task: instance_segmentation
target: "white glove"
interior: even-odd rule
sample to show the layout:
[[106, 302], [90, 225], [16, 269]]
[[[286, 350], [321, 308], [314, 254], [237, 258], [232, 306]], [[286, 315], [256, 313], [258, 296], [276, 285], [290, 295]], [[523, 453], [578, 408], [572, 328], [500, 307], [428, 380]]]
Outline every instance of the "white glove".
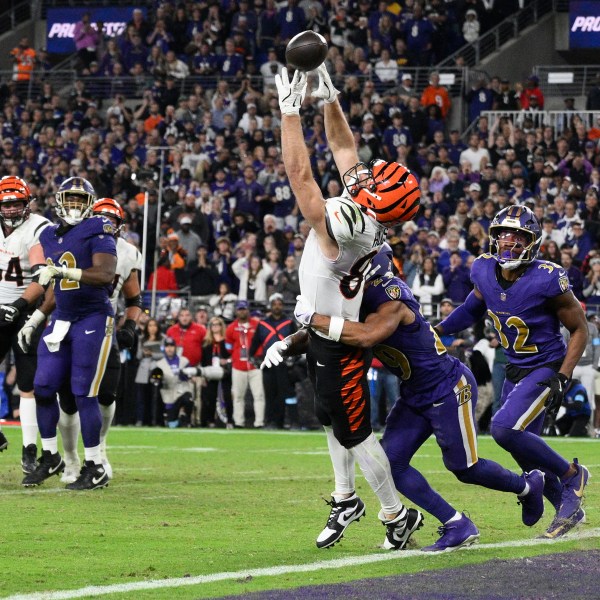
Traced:
[[35, 331], [41, 323], [45, 322], [47, 316], [37, 308], [17, 334], [17, 339], [19, 347], [26, 353], [29, 351], [31, 345], [32, 337]]
[[282, 341], [278, 341], [271, 345], [267, 351], [264, 359], [260, 367], [261, 370], [272, 367], [272, 366], [276, 366], [282, 363], [284, 359], [282, 353], [286, 351], [289, 347], [289, 343]]
[[315, 310], [311, 305], [306, 298], [299, 294], [296, 298], [297, 302], [294, 309], [294, 315], [297, 321], [302, 325], [309, 328], [312, 317], [315, 312]]
[[195, 367], [189, 367], [189, 366], [182, 369], [183, 374], [190, 378], [198, 375], [198, 369]]
[[319, 84], [316, 90], [311, 93], [312, 97], [323, 99], [325, 103], [333, 103], [336, 99], [340, 91], [335, 88], [328, 73], [325, 63], [322, 63], [317, 69], [319, 77]]
[[81, 281], [82, 271], [83, 270], [75, 268], [68, 268], [64, 265], [60, 267], [56, 267], [55, 265], [47, 265], [38, 270], [38, 283], [43, 286], [46, 286], [54, 278], [68, 279], [74, 281]]
[[290, 83], [287, 68], [283, 66], [281, 74], [275, 74], [275, 81], [279, 97], [279, 104], [282, 115], [299, 115], [300, 108], [306, 94], [307, 80], [307, 73], [296, 70]]

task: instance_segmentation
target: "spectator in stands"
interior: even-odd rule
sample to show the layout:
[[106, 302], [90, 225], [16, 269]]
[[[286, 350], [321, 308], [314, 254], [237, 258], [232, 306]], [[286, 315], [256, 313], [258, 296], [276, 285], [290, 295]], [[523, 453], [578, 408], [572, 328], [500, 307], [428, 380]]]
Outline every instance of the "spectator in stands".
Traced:
[[431, 71], [429, 79], [429, 85], [424, 89], [420, 99], [421, 106], [426, 109], [432, 104], [438, 106], [441, 112], [442, 119], [446, 120], [449, 114], [451, 107], [451, 100], [447, 88], [441, 85], [439, 72], [435, 71]]
[[569, 381], [566, 391], [563, 403], [566, 412], [556, 420], [555, 425], [558, 431], [559, 435], [571, 437], [588, 437], [588, 427], [592, 413], [587, 390], [578, 378], [574, 377]]
[[484, 146], [483, 146], [477, 133], [472, 133], [469, 137], [469, 144], [468, 148], [462, 151], [460, 155], [460, 162], [462, 166], [463, 161], [467, 161], [470, 165], [470, 170], [478, 174], [483, 164], [490, 162], [490, 155], [488, 149]]
[[493, 93], [486, 85], [486, 80], [484, 76], [479, 75], [474, 80], [470, 89], [467, 93], [465, 97], [468, 104], [468, 114], [469, 122], [472, 123], [476, 121], [482, 112], [492, 110], [494, 99]]
[[581, 264], [594, 246], [595, 242], [584, 228], [582, 220], [574, 220], [571, 224], [571, 231], [567, 234], [566, 244], [572, 249], [574, 262]]
[[[527, 78], [525, 89], [521, 92], [520, 98], [521, 108], [524, 110], [528, 110], [532, 108], [542, 110], [544, 109], [544, 95], [539, 85], [539, 77], [532, 75]], [[535, 98], [534, 103], [532, 103], [532, 98]]]
[[250, 317], [249, 306], [247, 300], [239, 300], [236, 305], [236, 318], [227, 328], [225, 337], [227, 350], [231, 353], [232, 365], [232, 389], [234, 426], [242, 429], [245, 425], [245, 398], [249, 387], [253, 398], [254, 418], [254, 428], [262, 428], [264, 424], [265, 400], [262, 374], [261, 370], [256, 368], [250, 359], [249, 351], [259, 320], [254, 317]]
[[166, 335], [172, 338], [183, 356], [187, 358], [189, 362], [189, 366], [199, 366], [202, 356], [202, 343], [206, 335], [206, 327], [197, 323], [193, 322], [192, 313], [188, 308], [181, 308], [177, 315], [177, 322], [167, 329]]
[[442, 276], [447, 295], [452, 300], [454, 304], [461, 304], [465, 300], [469, 293], [473, 288], [470, 278], [470, 269], [463, 262], [460, 249], [450, 251], [449, 266], [442, 270]]
[[424, 316], [429, 317], [434, 315], [434, 305], [438, 304], [445, 291], [442, 275], [437, 271], [435, 259], [430, 256], [426, 256], [423, 260], [413, 280], [411, 288], [420, 303]]
[[391, 87], [396, 84], [398, 78], [399, 70], [397, 62], [392, 58], [390, 50], [387, 48], [383, 48], [382, 50], [380, 59], [374, 64], [374, 72], [377, 77], [385, 87]]
[[261, 259], [257, 254], [254, 254], [252, 249], [247, 246], [244, 254], [233, 263], [232, 268], [234, 273], [239, 281], [239, 298], [243, 300], [252, 300], [262, 302], [267, 301], [267, 282], [273, 273], [271, 268], [266, 261]]
[[[255, 363], [260, 362], [269, 348], [275, 343], [294, 333], [297, 329], [294, 321], [284, 314], [284, 308], [283, 295], [276, 293], [269, 296], [269, 314], [259, 322], [250, 347], [249, 355], [254, 358]], [[286, 399], [294, 396], [294, 387], [289, 375], [289, 367], [286, 360], [273, 368], [262, 370], [266, 402], [265, 411], [265, 425], [267, 429], [284, 429]]]
[[462, 25], [462, 33], [466, 43], [472, 43], [476, 41], [479, 37], [480, 29], [481, 26], [479, 21], [477, 12], [473, 9], [468, 9], [465, 14], [465, 20]]
[[409, 99], [408, 108], [403, 114], [403, 122], [409, 130], [412, 136], [413, 144], [424, 143], [428, 130], [428, 126], [427, 117], [420, 107], [420, 103], [419, 98], [413, 96]]
[[216, 294], [218, 290], [218, 286], [219, 274], [216, 268], [208, 259], [208, 251], [206, 245], [200, 241], [194, 254], [188, 255], [197, 257], [189, 261], [186, 267], [186, 279], [189, 283], [191, 294], [197, 296], [206, 296]]
[[226, 424], [227, 429], [233, 428], [233, 406], [231, 394], [231, 355], [225, 342], [226, 328], [224, 320], [217, 315], [209, 319], [207, 333], [203, 342], [201, 366], [221, 366], [224, 370], [224, 377], [220, 380], [210, 380], [202, 379], [201, 396], [200, 427], [215, 427], [217, 420], [217, 403], [220, 392], [222, 397], [226, 416]]
[[145, 18], [142, 9], [138, 8], [134, 8], [132, 12], [132, 18], [127, 24], [127, 28], [133, 28], [140, 36], [144, 41], [151, 31], [151, 27], [148, 22]]
[[237, 301], [237, 295], [231, 291], [229, 284], [225, 282], [221, 282], [218, 286], [218, 292], [209, 298], [209, 304], [214, 315], [222, 318], [227, 323], [232, 322], [235, 316], [235, 305]]
[[[168, 32], [165, 20], [161, 18], [158, 18], [155, 23], [154, 28], [146, 37], [146, 43], [148, 47], [159, 46], [163, 54], [166, 56], [173, 41], [172, 35]], [[133, 38], [134, 34], [130, 36]]]
[[404, 24], [402, 32], [407, 43], [407, 50], [411, 63], [418, 66], [427, 66], [431, 64], [432, 58], [432, 38], [435, 30], [433, 25], [423, 13], [423, 8], [419, 3], [415, 3], [412, 16]]
[[77, 70], [80, 71], [89, 67], [90, 63], [97, 59], [97, 49], [100, 39], [99, 34], [91, 23], [91, 13], [85, 12], [82, 16], [81, 21], [77, 22], [74, 27], [73, 34], [78, 60]]
[[150, 274], [147, 284], [146, 289], [154, 289], [154, 285], [156, 285], [156, 290], [161, 292], [174, 291], [179, 289], [177, 281], [174, 273], [170, 267], [170, 262], [168, 252], [162, 252], [157, 264], [156, 271]]
[[582, 301], [584, 300], [583, 291], [583, 280], [584, 282], [583, 274], [580, 268], [576, 267], [573, 263], [573, 249], [566, 247], [561, 247], [561, 253], [560, 255], [561, 259], [560, 263], [568, 275], [570, 284], [571, 284], [573, 293], [578, 300]]
[[285, 256], [284, 264], [284, 268], [277, 282], [276, 291], [282, 295], [284, 303], [288, 305], [293, 304], [300, 293], [299, 275], [298, 271], [296, 258], [292, 255]]
[[155, 424], [157, 419], [157, 406], [152, 407], [151, 401], [152, 395], [149, 380], [153, 362], [159, 359], [161, 355], [161, 350], [165, 337], [161, 330], [160, 324], [156, 319], [150, 318], [146, 323], [144, 331], [140, 338], [138, 353], [139, 365], [136, 372], [135, 379], [136, 401], [136, 426], [148, 425]]

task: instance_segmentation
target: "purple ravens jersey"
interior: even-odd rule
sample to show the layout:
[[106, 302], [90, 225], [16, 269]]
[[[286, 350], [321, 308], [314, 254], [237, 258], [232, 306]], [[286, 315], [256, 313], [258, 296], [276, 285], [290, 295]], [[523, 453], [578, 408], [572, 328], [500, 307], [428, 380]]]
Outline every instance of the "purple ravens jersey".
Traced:
[[408, 286], [397, 277], [376, 279], [365, 290], [361, 307], [361, 320], [369, 314], [377, 311], [379, 306], [390, 301], [400, 301], [407, 305], [417, 317], [411, 325], [397, 327], [393, 334], [373, 348], [374, 355], [393, 373], [399, 378], [402, 401], [409, 406], [420, 407], [429, 405], [451, 389], [462, 374], [460, 361], [448, 355], [445, 347], [431, 326], [421, 314], [419, 305]]
[[[114, 237], [114, 230], [110, 222], [102, 217], [91, 217], [61, 233], [58, 225], [47, 227], [40, 236], [40, 240], [46, 260], [49, 264], [85, 270], [93, 266], [92, 258], [95, 253], [102, 253], [116, 255], [116, 243]], [[113, 315], [110, 299], [113, 285], [95, 286], [66, 279], [57, 279], [53, 281], [56, 301], [55, 319], [74, 321], [91, 314]]]
[[535, 260], [514, 283], [505, 289], [499, 283], [497, 273], [497, 262], [491, 254], [484, 254], [477, 258], [472, 265], [471, 280], [483, 297], [490, 317], [496, 330], [496, 335], [505, 353], [508, 362], [522, 368], [537, 367], [564, 358], [566, 346], [560, 331], [560, 322], [557, 316], [546, 308], [546, 301], [567, 292], [570, 288], [568, 276], [562, 267], [549, 261]]

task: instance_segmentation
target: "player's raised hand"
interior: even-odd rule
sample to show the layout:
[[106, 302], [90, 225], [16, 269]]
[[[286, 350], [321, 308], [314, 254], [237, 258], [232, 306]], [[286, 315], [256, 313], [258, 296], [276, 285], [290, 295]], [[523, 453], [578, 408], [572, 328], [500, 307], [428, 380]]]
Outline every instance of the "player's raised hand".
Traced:
[[287, 69], [285, 66], [280, 73], [275, 75], [275, 82], [279, 97], [279, 104], [282, 115], [299, 115], [300, 108], [306, 94], [307, 80], [307, 73], [296, 70], [290, 82]]
[[296, 298], [297, 302], [294, 309], [294, 315], [297, 321], [302, 325], [306, 327], [310, 327], [311, 320], [315, 310], [307, 299], [301, 295], [298, 295]]
[[311, 93], [312, 97], [323, 99], [325, 103], [333, 103], [336, 99], [340, 91], [335, 88], [328, 73], [325, 63], [323, 63], [316, 69], [319, 76], [319, 84], [316, 90]]
[[283, 362], [284, 358], [283, 353], [288, 350], [289, 346], [287, 342], [282, 341], [278, 341], [270, 346], [265, 355], [265, 357], [260, 367], [262, 371], [263, 370], [270, 367], [279, 365]]
[[17, 339], [19, 347], [26, 353], [31, 349], [31, 344], [34, 333], [41, 323], [43, 323], [46, 319], [46, 315], [37, 308], [17, 334]]

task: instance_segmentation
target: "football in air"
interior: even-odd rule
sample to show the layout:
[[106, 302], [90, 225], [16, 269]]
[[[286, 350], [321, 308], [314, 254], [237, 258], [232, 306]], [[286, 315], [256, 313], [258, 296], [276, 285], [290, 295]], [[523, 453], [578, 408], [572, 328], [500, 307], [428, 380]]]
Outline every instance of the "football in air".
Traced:
[[288, 66], [301, 71], [310, 71], [315, 69], [323, 63], [327, 55], [328, 50], [328, 46], [324, 37], [317, 33], [312, 31], [305, 31], [294, 36], [287, 45], [285, 54], [286, 62]]

